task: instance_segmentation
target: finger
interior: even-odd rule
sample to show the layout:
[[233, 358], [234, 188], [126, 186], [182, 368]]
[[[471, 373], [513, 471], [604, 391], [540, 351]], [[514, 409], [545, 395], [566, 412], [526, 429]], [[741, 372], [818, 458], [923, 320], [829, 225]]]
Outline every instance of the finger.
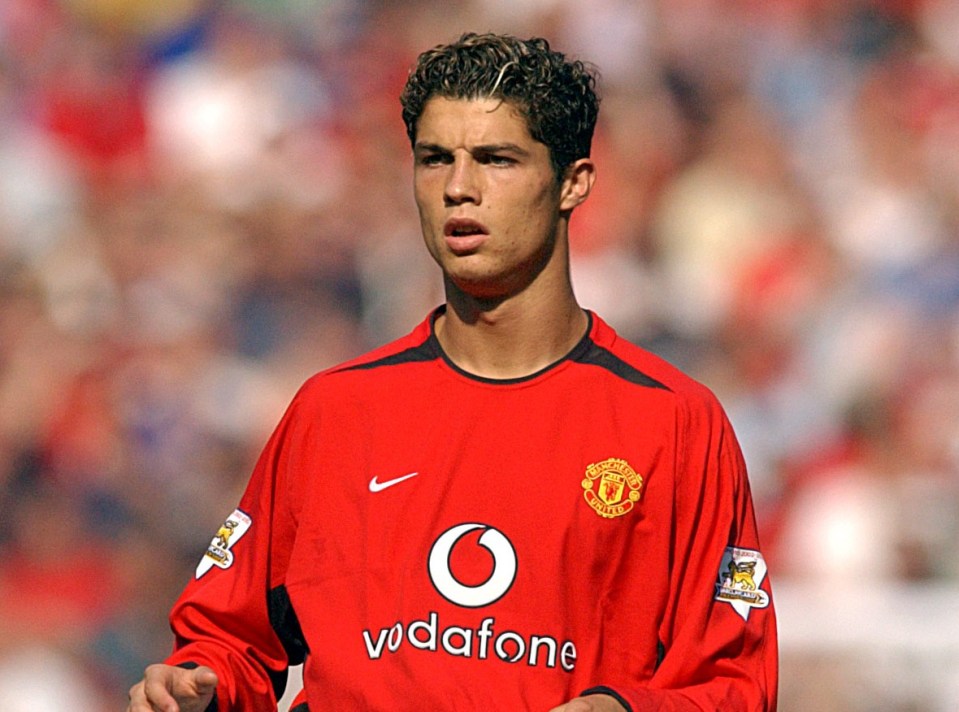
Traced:
[[192, 683], [196, 692], [200, 696], [210, 694], [214, 691], [218, 683], [218, 678], [215, 672], [210, 668], [205, 666], [201, 666], [193, 670]]
[[130, 689], [129, 694], [129, 704], [126, 712], [158, 712], [156, 711], [166, 712], [165, 708], [152, 705], [147, 696], [145, 681], [141, 681]]
[[179, 712], [179, 706], [171, 693], [172, 676], [164, 673], [162, 666], [151, 666], [146, 669], [143, 685], [146, 706], [144, 710], [151, 712]]
[[138, 683], [131, 687], [128, 693], [128, 698], [129, 700], [126, 712], [142, 712], [145, 701], [145, 696], [142, 683]]

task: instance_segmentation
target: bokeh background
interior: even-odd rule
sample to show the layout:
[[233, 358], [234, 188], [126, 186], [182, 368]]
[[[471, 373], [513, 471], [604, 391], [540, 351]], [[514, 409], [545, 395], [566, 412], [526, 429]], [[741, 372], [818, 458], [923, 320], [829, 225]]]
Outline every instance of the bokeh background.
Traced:
[[129, 686], [172, 645], [165, 615], [219, 523], [233, 509], [256, 455], [295, 390], [308, 375], [406, 332], [442, 299], [438, 276], [420, 243], [410, 184], [410, 152], [399, 116], [398, 93], [416, 53], [470, 29], [547, 36], [557, 48], [600, 66], [604, 100], [596, 138], [597, 190], [573, 218], [574, 280], [579, 298], [630, 338], [671, 360], [713, 388], [729, 411], [746, 454], [781, 621], [782, 711], [956, 712], [959, 708], [959, 4], [953, 0], [474, 0], [1, 0], [0, 5], [0, 710], [122, 710]]

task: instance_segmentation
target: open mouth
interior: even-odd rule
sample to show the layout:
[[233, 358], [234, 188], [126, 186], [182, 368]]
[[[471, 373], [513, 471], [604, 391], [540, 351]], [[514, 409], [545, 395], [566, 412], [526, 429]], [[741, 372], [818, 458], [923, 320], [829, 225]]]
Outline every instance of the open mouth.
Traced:
[[488, 234], [488, 232], [482, 224], [474, 220], [462, 218], [455, 218], [447, 221], [444, 227], [444, 235], [447, 237], [457, 238], [474, 237]]

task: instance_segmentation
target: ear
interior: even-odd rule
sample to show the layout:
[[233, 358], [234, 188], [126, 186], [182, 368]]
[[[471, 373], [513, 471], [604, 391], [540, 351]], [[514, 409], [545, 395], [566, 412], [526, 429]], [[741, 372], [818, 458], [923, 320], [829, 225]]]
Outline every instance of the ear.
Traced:
[[596, 176], [595, 164], [588, 158], [581, 158], [569, 165], [561, 185], [560, 194], [560, 210], [566, 212], [570, 211], [585, 201], [592, 189]]

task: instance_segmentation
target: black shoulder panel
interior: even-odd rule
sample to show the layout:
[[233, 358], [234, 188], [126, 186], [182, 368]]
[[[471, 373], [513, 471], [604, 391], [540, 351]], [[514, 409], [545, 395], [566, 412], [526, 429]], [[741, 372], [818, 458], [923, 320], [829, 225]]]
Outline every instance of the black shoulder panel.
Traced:
[[578, 363], [600, 367], [629, 382], [641, 386], [665, 390], [670, 390], [667, 386], [638, 370], [618, 357], [608, 350], [599, 346], [594, 343], [590, 343], [589, 347], [573, 355], [572, 359]]
[[437, 359], [440, 355], [437, 347], [434, 343], [434, 339], [431, 337], [419, 345], [379, 359], [345, 367], [340, 371], [367, 370], [387, 366], [392, 366], [416, 362], [425, 362]]

